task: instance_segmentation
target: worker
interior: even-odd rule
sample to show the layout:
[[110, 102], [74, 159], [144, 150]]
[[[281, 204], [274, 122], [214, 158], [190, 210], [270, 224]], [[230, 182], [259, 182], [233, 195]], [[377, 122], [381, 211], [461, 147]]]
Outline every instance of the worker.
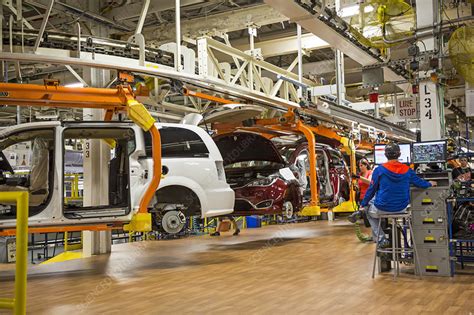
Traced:
[[401, 155], [400, 148], [397, 143], [388, 143], [385, 148], [385, 155], [388, 161], [374, 170], [370, 185], [361, 204], [362, 208], [368, 207], [367, 212], [367, 216], [371, 226], [374, 240], [376, 240], [380, 247], [389, 247], [389, 242], [385, 237], [385, 232], [378, 233], [379, 219], [379, 214], [393, 214], [406, 212], [408, 206], [410, 201], [410, 185], [425, 189], [437, 185], [434, 181], [426, 181], [418, 177], [414, 171], [408, 166], [399, 162], [398, 159]]
[[[353, 177], [358, 179], [358, 184], [359, 192], [357, 200], [359, 205], [365, 196], [367, 190], [368, 190], [372, 176], [372, 172], [371, 166], [369, 162], [366, 158], [361, 158], [358, 163], [359, 169], [359, 174], [354, 174]], [[362, 211], [359, 210], [352, 213], [348, 218], [349, 221], [353, 223], [362, 218], [364, 218], [364, 221], [367, 222], [366, 214]], [[366, 224], [368, 228], [368, 223], [366, 223]]]
[[[232, 216], [227, 216], [231, 224], [234, 229], [234, 233], [233, 234], [234, 236], [238, 236], [240, 232], [240, 230], [236, 221], [234, 217]], [[223, 220], [224, 218], [220, 217], [219, 216], [217, 225], [216, 230], [214, 233], [210, 234], [210, 236], [220, 236], [220, 231], [221, 233]]]
[[368, 190], [371, 180], [372, 176], [372, 172], [370, 163], [369, 162], [366, 158], [361, 158], [363, 159], [360, 159], [358, 164], [360, 173], [355, 177], [358, 179], [359, 195], [358, 201], [361, 202], [365, 196], [367, 190]]
[[453, 169], [452, 173], [452, 177], [454, 180], [458, 180], [463, 182], [470, 181], [471, 181], [472, 177], [472, 170], [468, 163], [468, 158], [466, 157], [462, 157], [459, 159], [460, 167]]

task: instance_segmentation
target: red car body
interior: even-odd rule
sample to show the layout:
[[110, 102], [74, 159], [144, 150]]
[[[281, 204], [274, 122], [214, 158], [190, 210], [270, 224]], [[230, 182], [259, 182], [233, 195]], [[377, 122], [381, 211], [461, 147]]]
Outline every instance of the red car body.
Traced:
[[271, 141], [260, 135], [248, 132], [235, 132], [218, 136], [214, 139], [223, 157], [227, 182], [235, 192], [235, 198], [234, 215], [248, 215], [285, 214], [288, 218], [301, 209], [302, 203], [302, 197], [299, 184], [293, 173], [288, 167], [278, 150]]
[[[326, 144], [316, 144], [318, 180], [318, 188], [321, 205], [337, 205], [343, 201], [349, 200], [350, 194], [350, 172], [344, 157], [340, 151]], [[299, 142], [286, 145], [280, 145], [279, 149], [290, 165], [296, 165], [298, 159], [302, 159], [306, 160], [308, 146], [306, 142]], [[309, 197], [309, 184], [304, 195], [305, 199]]]

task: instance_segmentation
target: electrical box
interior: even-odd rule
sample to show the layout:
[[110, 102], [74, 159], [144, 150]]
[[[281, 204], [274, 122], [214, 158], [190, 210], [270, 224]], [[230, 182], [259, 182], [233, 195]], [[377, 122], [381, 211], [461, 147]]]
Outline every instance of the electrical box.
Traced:
[[377, 68], [367, 68], [362, 70], [362, 75], [363, 87], [376, 87], [380, 86], [384, 84], [384, 75], [383, 68], [379, 67]]

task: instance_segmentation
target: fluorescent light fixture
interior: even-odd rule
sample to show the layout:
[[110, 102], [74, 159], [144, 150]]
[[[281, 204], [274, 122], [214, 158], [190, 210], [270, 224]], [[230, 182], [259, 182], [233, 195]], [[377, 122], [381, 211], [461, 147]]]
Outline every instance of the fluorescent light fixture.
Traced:
[[80, 88], [84, 87], [84, 84], [80, 82], [75, 82], [77, 83], [72, 83], [65, 85], [65, 87], [76, 88]]
[[58, 120], [59, 118], [60, 117], [56, 114], [37, 114], [35, 115], [36, 119], [41, 120]]
[[372, 6], [365, 6], [364, 11], [364, 13], [369, 13], [373, 11], [374, 11], [374, 7]]
[[356, 15], [359, 13], [359, 6], [358, 4], [354, 4], [354, 5], [347, 6], [342, 8], [339, 12], [340, 17], [345, 18], [343, 17], [348, 17]]
[[[342, 8], [339, 12], [340, 17], [344, 18], [347, 17], [349, 17], [360, 14], [359, 13], [359, 4], [354, 4]], [[364, 11], [364, 13], [369, 13], [373, 11], [374, 10], [373, 6], [365, 6]]]

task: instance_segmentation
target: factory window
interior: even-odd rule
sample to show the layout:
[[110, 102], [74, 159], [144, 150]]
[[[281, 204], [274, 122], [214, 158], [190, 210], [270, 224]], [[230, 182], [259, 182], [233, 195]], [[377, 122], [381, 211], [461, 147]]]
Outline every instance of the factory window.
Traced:
[[[209, 152], [205, 144], [198, 134], [188, 129], [176, 127], [164, 127], [159, 129], [162, 146], [162, 158], [188, 158], [207, 157], [209, 156]], [[152, 145], [151, 136], [149, 132], [144, 133], [145, 139], [146, 153], [148, 157], [152, 157]]]

